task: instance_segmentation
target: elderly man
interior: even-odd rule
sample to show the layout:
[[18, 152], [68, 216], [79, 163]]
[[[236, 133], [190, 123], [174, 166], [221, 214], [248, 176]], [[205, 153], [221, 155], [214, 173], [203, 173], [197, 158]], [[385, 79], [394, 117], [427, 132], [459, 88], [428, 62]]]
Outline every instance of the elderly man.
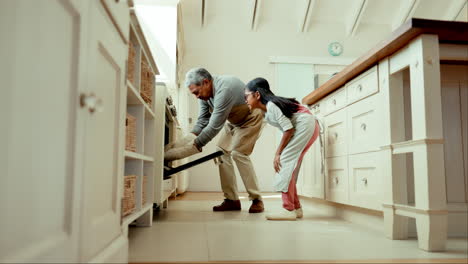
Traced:
[[255, 144], [260, 135], [263, 124], [263, 114], [257, 109], [250, 111], [244, 97], [245, 84], [238, 78], [231, 76], [213, 76], [205, 68], [194, 68], [187, 72], [185, 84], [193, 95], [199, 99], [200, 111], [197, 122], [190, 134], [180, 141], [166, 147], [165, 160], [171, 160], [180, 159], [197, 153], [221, 131], [221, 135], [217, 146], [225, 153], [221, 158], [222, 162], [219, 166], [221, 185], [225, 198], [221, 204], [213, 207], [213, 211], [230, 211], [241, 210], [241, 205], [238, 194], [233, 162], [234, 159], [252, 203], [248, 213], [258, 213], [263, 212], [264, 208], [255, 172], [249, 156], [252, 152]]

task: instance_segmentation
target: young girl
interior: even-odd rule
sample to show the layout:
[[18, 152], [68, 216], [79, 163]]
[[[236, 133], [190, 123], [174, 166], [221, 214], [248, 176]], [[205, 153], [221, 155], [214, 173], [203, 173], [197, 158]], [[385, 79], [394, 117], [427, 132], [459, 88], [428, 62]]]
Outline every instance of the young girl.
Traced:
[[319, 126], [316, 119], [307, 108], [301, 105], [298, 101], [293, 98], [288, 98], [277, 96], [273, 94], [266, 79], [262, 78], [256, 78], [248, 83], [245, 93], [245, 98], [247, 103], [251, 109], [259, 108], [264, 112], [266, 121], [270, 124], [280, 129], [283, 133], [281, 141], [276, 152], [273, 164], [276, 172], [274, 183], [275, 190], [282, 192], [283, 209], [279, 212], [266, 215], [267, 220], [296, 220], [296, 218], [302, 218], [303, 212], [298, 197], [296, 189], [296, 181], [303, 157], [306, 152], [317, 138], [319, 134]]

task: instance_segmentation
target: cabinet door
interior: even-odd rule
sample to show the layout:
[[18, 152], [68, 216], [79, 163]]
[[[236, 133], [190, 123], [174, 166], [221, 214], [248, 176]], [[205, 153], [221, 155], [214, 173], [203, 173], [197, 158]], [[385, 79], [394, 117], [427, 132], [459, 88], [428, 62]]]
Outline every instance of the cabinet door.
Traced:
[[355, 155], [350, 155], [348, 158], [348, 163], [349, 171], [348, 175], [349, 179], [349, 193], [350, 203], [353, 205], [370, 209], [381, 210], [382, 200], [381, 174], [378, 156], [380, 152], [371, 152]]
[[118, 34], [113, 28], [112, 22], [101, 3], [97, 1], [91, 1], [91, 14], [89, 31], [88, 52], [86, 95], [96, 101], [96, 111], [90, 114], [86, 124], [86, 141], [84, 157], [85, 164], [84, 169], [84, 193], [83, 238], [82, 253], [85, 260], [90, 260], [103, 250], [115, 239], [120, 235], [121, 203], [120, 199], [123, 181], [123, 151], [125, 95], [124, 79], [125, 75], [125, 59], [127, 51], [126, 46]]
[[346, 108], [348, 121], [347, 128], [348, 154], [354, 154], [380, 150], [379, 149], [378, 142], [380, 133], [382, 135], [382, 126], [379, 125], [379, 110], [377, 105], [379, 101], [378, 94], [362, 100]]
[[0, 178], [0, 200], [1, 221], [0, 230], [0, 262], [20, 262], [24, 263], [43, 262], [79, 262], [78, 249], [81, 191], [81, 160], [83, 119], [86, 114], [78, 109], [78, 89], [81, 84], [83, 44], [83, 26], [86, 20], [87, 1], [52, 0], [46, 1], [14, 0], [2, 0], [0, 4], [0, 33], [2, 37], [0, 68], [2, 79], [0, 102], [0, 119], [2, 123], [0, 131]]
[[129, 25], [130, 21], [128, 1], [126, 0], [100, 0], [112, 20], [114, 27], [119, 33], [124, 41], [127, 42], [129, 38]]
[[347, 204], [349, 200], [348, 193], [348, 161], [347, 156], [341, 156], [343, 157], [327, 158], [326, 189], [326, 199], [335, 202]]
[[333, 157], [345, 155], [347, 154], [347, 143], [348, 137], [347, 132], [346, 113], [346, 109], [342, 109], [342, 110], [325, 117], [325, 141], [326, 147], [325, 149], [326, 153], [326, 157]]

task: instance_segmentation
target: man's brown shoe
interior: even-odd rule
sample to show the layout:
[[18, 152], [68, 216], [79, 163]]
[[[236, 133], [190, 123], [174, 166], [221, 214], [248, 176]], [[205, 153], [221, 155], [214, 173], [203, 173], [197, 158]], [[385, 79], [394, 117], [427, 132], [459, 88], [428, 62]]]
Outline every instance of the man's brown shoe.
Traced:
[[240, 200], [234, 200], [224, 199], [224, 201], [219, 205], [213, 207], [213, 211], [236, 211], [241, 210], [241, 204]]
[[264, 211], [264, 206], [262, 201], [258, 199], [254, 199], [253, 201], [252, 199], [252, 204], [249, 210], [249, 213], [260, 213]]

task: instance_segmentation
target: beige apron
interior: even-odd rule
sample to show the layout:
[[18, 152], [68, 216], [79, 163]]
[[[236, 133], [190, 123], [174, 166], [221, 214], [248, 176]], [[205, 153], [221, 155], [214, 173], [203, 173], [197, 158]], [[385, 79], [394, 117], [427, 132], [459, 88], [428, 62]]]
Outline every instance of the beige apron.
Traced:
[[228, 116], [228, 122], [226, 122], [222, 131], [221, 130], [220, 138], [217, 145], [224, 150], [230, 152], [233, 150], [249, 156], [252, 152], [256, 142], [260, 135], [263, 125], [263, 113], [258, 109], [250, 110], [247, 104], [239, 105], [232, 108]]

